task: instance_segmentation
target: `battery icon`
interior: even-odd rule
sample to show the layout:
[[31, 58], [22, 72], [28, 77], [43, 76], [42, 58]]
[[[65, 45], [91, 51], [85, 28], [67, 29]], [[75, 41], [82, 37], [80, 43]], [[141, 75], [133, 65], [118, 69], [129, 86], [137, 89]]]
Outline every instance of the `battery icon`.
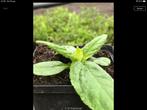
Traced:
[[146, 0], [143, 0], [143, 2], [146, 2]]
[[136, 2], [144, 2], [145, 4], [146, 0], [136, 0]]

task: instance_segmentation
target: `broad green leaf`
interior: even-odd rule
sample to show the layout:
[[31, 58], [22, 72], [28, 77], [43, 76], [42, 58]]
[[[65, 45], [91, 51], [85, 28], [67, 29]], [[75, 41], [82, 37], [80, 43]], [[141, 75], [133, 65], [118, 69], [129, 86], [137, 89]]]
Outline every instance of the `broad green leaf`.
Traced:
[[91, 41], [88, 43], [83, 47], [84, 57], [85, 60], [91, 57], [92, 56], [101, 49], [101, 47], [105, 44], [107, 39], [107, 35], [105, 34], [102, 35], [97, 37], [96, 37]]
[[67, 68], [69, 67], [69, 66], [59, 61], [45, 61], [47, 62], [42, 62], [34, 64], [33, 67], [33, 71], [34, 75], [47, 76], [53, 75], [57, 74], [61, 72]]
[[75, 52], [76, 48], [72, 46], [61, 46], [50, 42], [42, 41], [36, 41], [36, 43], [41, 43], [46, 45], [50, 48], [62, 55], [67, 58], [71, 58], [72, 54]]
[[110, 65], [111, 62], [109, 58], [105, 57], [101, 57], [97, 58], [92, 57], [91, 60], [92, 58], [93, 62], [96, 62], [94, 63], [98, 64], [102, 66], [106, 66]]
[[83, 102], [87, 105], [88, 105], [90, 109], [95, 110], [114, 110], [114, 89], [114, 82], [110, 75], [103, 70], [100, 66], [93, 62], [88, 61], [84, 63], [79, 62], [75, 62], [71, 64], [70, 71], [70, 79], [73, 86], [76, 91], [80, 97]]

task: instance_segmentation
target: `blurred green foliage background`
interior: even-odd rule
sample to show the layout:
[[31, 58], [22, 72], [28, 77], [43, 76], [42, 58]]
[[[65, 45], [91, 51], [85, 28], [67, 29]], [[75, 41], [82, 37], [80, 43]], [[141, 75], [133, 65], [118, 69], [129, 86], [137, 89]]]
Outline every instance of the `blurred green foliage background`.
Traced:
[[97, 8], [81, 8], [80, 12], [78, 13], [68, 10], [68, 8], [62, 7], [57, 7], [52, 9], [47, 11], [47, 12], [40, 15], [34, 15], [33, 20], [33, 27], [34, 31], [33, 32], [34, 40], [43, 40], [65, 45], [83, 45], [95, 37], [102, 34], [106, 34], [108, 35], [108, 39], [107, 44], [113, 45], [114, 39], [114, 20], [113, 16], [109, 16], [98, 12], [96, 9]]

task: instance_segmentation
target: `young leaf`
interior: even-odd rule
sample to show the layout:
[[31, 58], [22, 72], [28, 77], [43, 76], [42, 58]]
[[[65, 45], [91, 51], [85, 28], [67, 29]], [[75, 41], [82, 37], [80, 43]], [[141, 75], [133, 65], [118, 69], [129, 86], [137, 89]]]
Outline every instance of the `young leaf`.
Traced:
[[73, 86], [76, 91], [80, 97], [83, 102], [91, 108], [89, 109], [96, 110], [114, 110], [114, 106], [113, 101], [114, 99], [113, 82], [114, 84], [113, 80], [109, 74], [105, 72], [102, 68], [95, 63], [93, 62], [88, 61], [84, 63], [79, 62], [75, 62], [71, 64], [70, 71], [70, 79]]
[[92, 59], [94, 63], [95, 61], [95, 63], [100, 65], [103, 66], [109, 66], [111, 62], [109, 58], [105, 57], [101, 57], [97, 58], [92, 57], [91, 59]]
[[75, 52], [76, 48], [72, 46], [62, 46], [52, 43], [44, 41], [36, 41], [36, 43], [41, 43], [46, 45], [50, 48], [62, 55], [67, 58], [71, 58], [71, 55]]
[[59, 61], [45, 61], [47, 62], [43, 62], [37, 63], [33, 65], [33, 70], [34, 68], [33, 72], [35, 75], [46, 76], [54, 75], [59, 73], [63, 71], [64, 70], [69, 67], [69, 66]]
[[92, 56], [101, 49], [101, 48], [105, 43], [107, 39], [107, 35], [105, 34], [102, 35], [95, 38], [84, 46], [83, 49], [84, 54], [84, 58], [85, 60], [91, 57]]
[[76, 48], [76, 50], [73, 54], [71, 59], [73, 60], [71, 61], [81, 61], [83, 58], [83, 50], [79, 48]]

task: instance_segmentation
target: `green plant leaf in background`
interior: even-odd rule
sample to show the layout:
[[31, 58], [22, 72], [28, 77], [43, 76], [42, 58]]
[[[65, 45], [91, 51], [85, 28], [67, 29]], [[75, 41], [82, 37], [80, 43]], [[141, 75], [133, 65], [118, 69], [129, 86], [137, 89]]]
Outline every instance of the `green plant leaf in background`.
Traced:
[[48, 37], [48, 31], [49, 29], [47, 25], [47, 17], [43, 15], [40, 15], [36, 17], [35, 15], [33, 18], [33, 28], [34, 32], [33, 30], [34, 40], [39, 40], [39, 39], [47, 41]]
[[96, 63], [88, 61], [84, 63], [80, 62], [75, 62], [71, 64], [70, 71], [70, 79], [73, 86], [76, 91], [79, 95], [82, 101], [87, 105], [93, 110], [114, 110], [114, 106], [113, 102], [114, 98], [113, 84], [113, 80], [109, 74], [107, 73], [99, 66]]
[[100, 65], [103, 66], [109, 66], [111, 62], [109, 58], [105, 57], [102, 57], [96, 58], [93, 57], [91, 58], [94, 63], [95, 61], [95, 63]]
[[95, 53], [99, 51], [104, 44], [106, 43], [107, 39], [107, 35], [105, 34], [101, 35], [96, 37], [88, 43], [82, 48], [84, 53], [85, 60], [89, 58], [90, 57], [92, 57]]
[[34, 64], [33, 67], [33, 71], [34, 75], [44, 76], [48, 76], [57, 74], [61, 72], [70, 66], [59, 61], [45, 61], [47, 62], [42, 62]]
[[33, 23], [34, 29], [34, 39], [38, 40], [42, 40], [51, 42], [59, 44], [68, 45], [83, 45], [94, 38], [94, 36], [98, 36], [104, 33], [107, 33], [108, 35], [108, 39], [107, 44], [113, 44], [114, 35], [113, 33], [114, 27], [113, 20], [114, 22], [113, 16], [107, 16], [98, 12], [96, 9], [97, 8], [81, 8], [79, 12], [77, 13], [73, 12], [67, 8], [60, 6], [62, 7], [58, 7], [47, 10], [44, 14], [34, 15], [34, 19]]

